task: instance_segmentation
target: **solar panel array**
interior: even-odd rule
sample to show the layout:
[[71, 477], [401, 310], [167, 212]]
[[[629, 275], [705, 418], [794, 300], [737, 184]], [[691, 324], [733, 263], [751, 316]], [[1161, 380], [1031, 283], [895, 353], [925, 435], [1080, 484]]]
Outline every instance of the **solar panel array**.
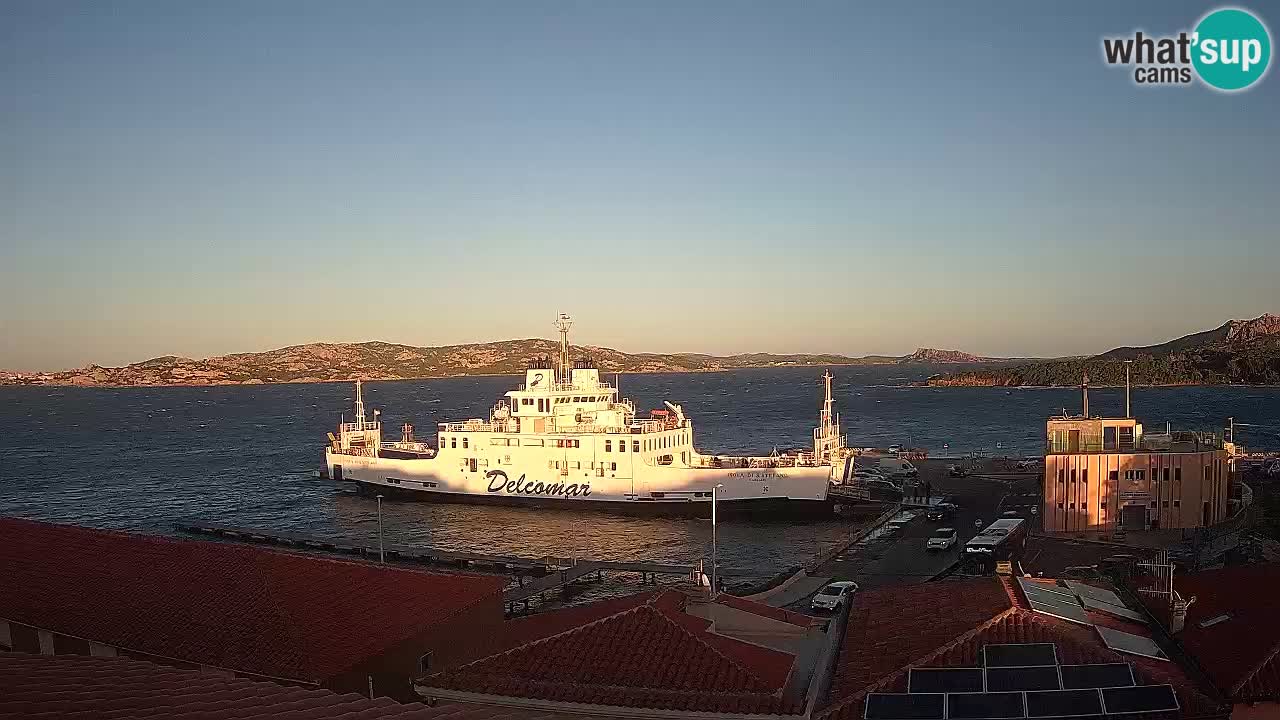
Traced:
[[1102, 626], [1097, 626], [1097, 631], [1108, 648], [1116, 651], [1163, 660], [1169, 659], [1160, 647], [1150, 638]]
[[1151, 658], [1167, 660], [1167, 655], [1149, 638], [1096, 625], [1089, 617], [1088, 611], [1103, 613], [1146, 626], [1147, 622], [1146, 616], [1124, 605], [1123, 600], [1112, 591], [1071, 580], [1064, 581], [1067, 586], [1029, 581], [1018, 577], [1019, 584], [1032, 608], [1035, 612], [1072, 622], [1097, 628], [1099, 634], [1110, 649]]
[[1176, 713], [1180, 707], [1171, 685], [1138, 686], [1129, 663], [1059, 665], [1055, 644], [1048, 643], [984, 645], [980, 657], [983, 667], [960, 667], [910, 668], [907, 693], [869, 693], [866, 700], [864, 720], [1059, 720], [1091, 718], [1122, 718], [1133, 713]]

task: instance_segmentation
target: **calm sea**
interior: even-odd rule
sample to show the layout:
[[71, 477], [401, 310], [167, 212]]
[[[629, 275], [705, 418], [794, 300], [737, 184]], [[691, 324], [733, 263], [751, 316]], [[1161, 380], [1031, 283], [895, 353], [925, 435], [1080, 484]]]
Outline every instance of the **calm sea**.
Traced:
[[[225, 524], [339, 537], [376, 538], [375, 502], [337, 493], [334, 485], [316, 478], [328, 432], [351, 407], [353, 388], [345, 383], [238, 387], [117, 389], [0, 387], [0, 514], [111, 528], [171, 534], [175, 520], [194, 517]], [[883, 447], [897, 442], [936, 454], [1038, 454], [1046, 416], [1079, 407], [1079, 390], [897, 387], [943, 370], [928, 366], [836, 367], [836, 398], [851, 445]], [[384, 508], [387, 541], [519, 554], [687, 562], [709, 553], [709, 523], [705, 520], [628, 518], [594, 513], [390, 502]], [[722, 452], [759, 452], [807, 445], [820, 406], [820, 368], [784, 368], [701, 374], [628, 375], [621, 378], [622, 391], [641, 408], [660, 407], [663, 399], [681, 403], [694, 422], [698, 448]], [[1134, 413], [1150, 427], [1220, 428], [1230, 415], [1242, 423], [1237, 436], [1252, 449], [1280, 450], [1280, 388], [1140, 388], [1133, 392]], [[430, 437], [435, 422], [486, 416], [492, 404], [518, 381], [510, 376], [367, 383], [366, 404], [381, 410], [388, 437], [407, 419]], [[833, 521], [798, 524], [730, 522], [721, 526], [722, 563], [759, 579], [799, 563], [848, 536], [848, 525]], [[1091, 411], [1116, 415], [1123, 411], [1123, 389], [1093, 389]]]

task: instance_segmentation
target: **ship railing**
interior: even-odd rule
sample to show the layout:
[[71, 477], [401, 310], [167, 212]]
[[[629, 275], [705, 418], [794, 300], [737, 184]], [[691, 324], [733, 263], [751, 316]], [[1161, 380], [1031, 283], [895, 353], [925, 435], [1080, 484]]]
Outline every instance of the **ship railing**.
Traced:
[[380, 422], [376, 421], [359, 422], [341, 423], [339, 427], [340, 432], [345, 433], [356, 433], [366, 431], [371, 431], [380, 432]]

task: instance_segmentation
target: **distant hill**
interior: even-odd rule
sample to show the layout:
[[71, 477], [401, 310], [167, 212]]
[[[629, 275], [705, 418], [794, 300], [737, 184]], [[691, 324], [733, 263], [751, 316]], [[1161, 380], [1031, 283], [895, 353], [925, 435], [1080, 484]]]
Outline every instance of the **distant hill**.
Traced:
[[942, 350], [926, 348], [920, 348], [902, 360], [906, 362], [911, 362], [937, 364], [975, 363], [1000, 362], [1002, 359], [982, 357], [956, 350]]
[[[306, 344], [257, 353], [241, 353], [198, 360], [175, 356], [163, 356], [121, 367], [90, 366], [70, 371], [0, 375], [0, 384], [114, 386], [207, 385], [342, 381], [354, 379], [386, 380], [475, 375], [519, 374], [531, 359], [558, 354], [558, 343], [542, 338], [435, 347], [419, 347], [381, 342]], [[880, 356], [851, 357], [837, 354], [783, 354], [753, 353], [725, 356], [690, 353], [627, 353], [604, 347], [574, 346], [574, 357], [591, 357], [604, 372], [703, 372], [755, 367], [865, 365], [920, 363], [979, 363], [996, 361], [954, 351], [921, 349], [906, 357]]]
[[1077, 386], [1086, 371], [1093, 385], [1120, 385], [1124, 383], [1124, 360], [1132, 360], [1131, 373], [1133, 383], [1151, 385], [1280, 384], [1280, 315], [1266, 314], [1251, 320], [1232, 320], [1215, 329], [1191, 334], [1158, 345], [1117, 348], [1093, 357], [1029, 363], [1008, 367], [983, 369], [949, 374], [930, 379], [929, 384], [939, 386]]

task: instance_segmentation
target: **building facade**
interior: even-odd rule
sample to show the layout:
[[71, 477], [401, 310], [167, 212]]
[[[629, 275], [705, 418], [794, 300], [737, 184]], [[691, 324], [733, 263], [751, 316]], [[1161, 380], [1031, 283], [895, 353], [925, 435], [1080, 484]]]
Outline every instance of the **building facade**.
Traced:
[[1069, 532], [1166, 529], [1207, 527], [1225, 519], [1229, 513], [1230, 443], [1214, 433], [1186, 432], [1144, 433], [1142, 425], [1133, 418], [1104, 418], [1076, 416], [1048, 420], [1043, 491], [1043, 528], [1050, 532]]

